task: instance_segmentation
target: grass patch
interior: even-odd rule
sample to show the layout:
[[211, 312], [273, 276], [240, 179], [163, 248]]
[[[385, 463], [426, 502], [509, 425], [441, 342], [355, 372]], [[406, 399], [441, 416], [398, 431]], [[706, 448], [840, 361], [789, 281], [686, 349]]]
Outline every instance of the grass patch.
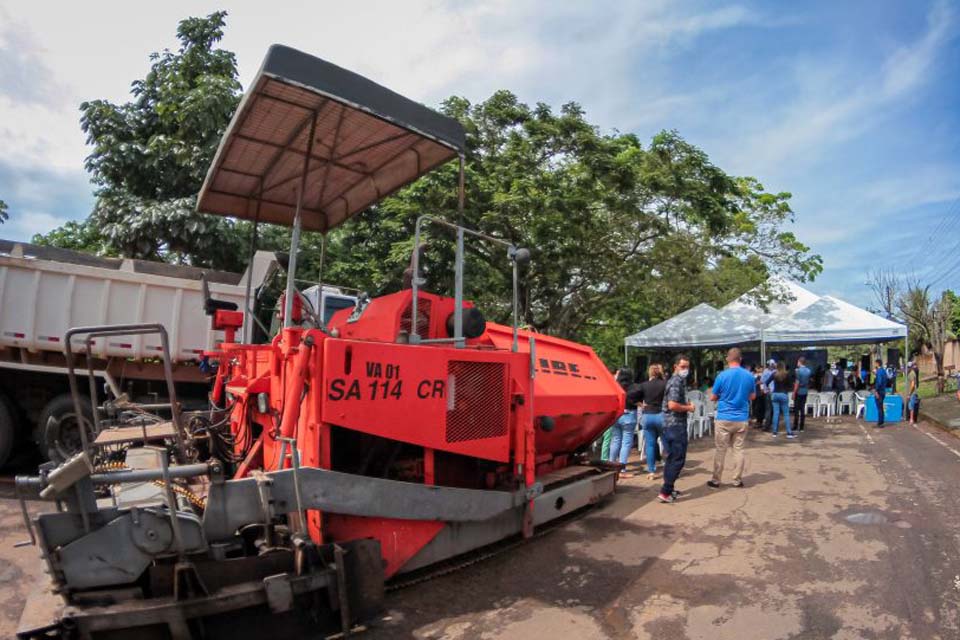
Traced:
[[[918, 394], [921, 399], [937, 397], [937, 387], [936, 380], [931, 380], [927, 381], [921, 381], [918, 392]], [[945, 394], [954, 394], [957, 390], [957, 385], [956, 378], [947, 378], [945, 386]]]

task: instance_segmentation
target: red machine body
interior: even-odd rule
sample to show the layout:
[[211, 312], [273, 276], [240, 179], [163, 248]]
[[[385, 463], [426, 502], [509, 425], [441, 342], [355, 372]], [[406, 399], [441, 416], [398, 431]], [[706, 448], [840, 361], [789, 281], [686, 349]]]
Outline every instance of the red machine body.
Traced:
[[[572, 454], [594, 440], [622, 412], [623, 392], [590, 348], [553, 337], [520, 332], [519, 351], [512, 351], [512, 328], [491, 324], [462, 349], [448, 343], [408, 344], [413, 293], [408, 290], [371, 300], [361, 311], [343, 310], [333, 317], [328, 333], [316, 329], [286, 328], [268, 345], [224, 345], [219, 372], [225, 390], [238, 452], [246, 456], [236, 475], [242, 477], [252, 469], [275, 470], [291, 466], [281, 438], [296, 438], [302, 466], [412, 482], [464, 488], [512, 490], [535, 483], [537, 477], [566, 467]], [[398, 572], [445, 526], [446, 522], [362, 517], [308, 512], [309, 533], [317, 543], [372, 537], [380, 540], [388, 577]], [[418, 328], [422, 339], [447, 338], [446, 328], [454, 300], [423, 292], [419, 293]], [[531, 338], [536, 352], [531, 360]]]

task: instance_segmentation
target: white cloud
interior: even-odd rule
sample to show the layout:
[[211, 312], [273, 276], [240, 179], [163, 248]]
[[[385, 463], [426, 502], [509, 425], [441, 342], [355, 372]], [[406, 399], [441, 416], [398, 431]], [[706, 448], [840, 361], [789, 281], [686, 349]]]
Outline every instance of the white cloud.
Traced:
[[35, 234], [44, 233], [69, 221], [69, 217], [61, 217], [44, 211], [26, 211], [14, 213], [7, 222], [0, 226], [0, 230], [5, 238], [29, 241]]
[[866, 75], [860, 69], [838, 70], [834, 61], [821, 59], [807, 55], [798, 58], [794, 83], [797, 95], [785, 96], [780, 109], [774, 101], [767, 116], [760, 119], [760, 125], [748, 133], [732, 157], [736, 166], [770, 166], [784, 163], [805, 164], [816, 162], [838, 145], [843, 144], [875, 128], [896, 108], [915, 95], [916, 90], [932, 81], [935, 64], [944, 46], [955, 34], [955, 16], [949, 5], [942, 1], [934, 4], [928, 15], [926, 32], [916, 41], [896, 48], [878, 66], [878, 72]]
[[[855, 54], [811, 47], [782, 51], [773, 59], [758, 59], [730, 74], [719, 72], [725, 60], [716, 60], [717, 77], [684, 78], [675, 58], [693, 52], [705, 38], [734, 28], [747, 48], [751, 37], [741, 29], [792, 28], [796, 20], [761, 14], [744, 5], [660, 0], [637, 2], [556, 3], [543, 0], [462, 3], [443, 0], [379, 1], [344, 3], [267, 4], [250, 1], [173, 0], [148, 4], [113, 1], [58, 4], [55, 20], [47, 3], [0, 2], [0, 34], [12, 20], [30, 32], [30, 50], [37, 68], [48, 68], [60, 102], [14, 101], [0, 93], [0, 143], [9, 161], [23, 166], [56, 169], [58, 175], [81, 172], [85, 150], [77, 106], [84, 99], [128, 100], [129, 82], [147, 72], [150, 51], [177, 45], [174, 32], [178, 19], [226, 8], [230, 12], [223, 47], [236, 52], [242, 81], [249, 83], [269, 45], [279, 41], [363, 74], [421, 102], [433, 104], [455, 92], [477, 102], [499, 88], [514, 89], [524, 101], [582, 102], [592, 122], [645, 136], [663, 127], [677, 128], [728, 171], [760, 177], [769, 188], [794, 190], [798, 237], [826, 255], [828, 281], [859, 272], [888, 218], [905, 207], [947, 200], [958, 190], [956, 166], [922, 157], [880, 163], [873, 169], [854, 172], [837, 155], [868, 135], [897, 136], [882, 128], [897, 112], [917, 100], [930, 85], [947, 44], [956, 34], [956, 15], [945, 1], [933, 5], [921, 34], [905, 41]], [[58, 208], [32, 202], [18, 209], [39, 212], [23, 225], [33, 228], [60, 219]], [[21, 186], [21, 194], [40, 188], [38, 178]]]
[[908, 208], [953, 201], [960, 197], [960, 166], [945, 164], [912, 166], [908, 171], [883, 176], [852, 191], [849, 195], [859, 194], [865, 206], [876, 212], [898, 211]]

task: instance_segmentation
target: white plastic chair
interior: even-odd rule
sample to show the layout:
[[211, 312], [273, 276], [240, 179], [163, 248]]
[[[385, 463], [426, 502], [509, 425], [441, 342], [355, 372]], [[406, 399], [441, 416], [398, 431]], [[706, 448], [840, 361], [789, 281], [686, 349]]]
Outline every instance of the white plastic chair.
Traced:
[[704, 408], [702, 418], [703, 433], [709, 434], [713, 431], [713, 427], [716, 417], [717, 403], [709, 399], [707, 399], [704, 404]]
[[804, 413], [814, 416], [817, 416], [820, 393], [818, 392], [808, 392], [807, 399], [804, 409]]
[[857, 410], [856, 405], [856, 395], [854, 391], [843, 391], [839, 394], [838, 401], [837, 415], [844, 415], [844, 408], [848, 409], [849, 415], [855, 415]]
[[819, 395], [817, 407], [817, 416], [828, 416], [828, 417], [836, 415], [836, 402], [837, 396], [836, 392], [821, 392]]
[[699, 421], [703, 414], [704, 408], [702, 400], [691, 399], [688, 393], [687, 400], [694, 405], [694, 411], [687, 414], [687, 430], [688, 438], [700, 437], [699, 432]]
[[862, 395], [858, 393], [854, 393], [855, 409], [855, 418], [859, 419], [865, 414], [866, 400], [866, 396]]
[[687, 401], [694, 403], [702, 402], [704, 399], [704, 395], [702, 391], [696, 390], [689, 390], [686, 394]]
[[711, 432], [711, 426], [713, 418], [701, 407], [700, 413], [692, 418], [693, 432], [696, 438], [700, 438]]

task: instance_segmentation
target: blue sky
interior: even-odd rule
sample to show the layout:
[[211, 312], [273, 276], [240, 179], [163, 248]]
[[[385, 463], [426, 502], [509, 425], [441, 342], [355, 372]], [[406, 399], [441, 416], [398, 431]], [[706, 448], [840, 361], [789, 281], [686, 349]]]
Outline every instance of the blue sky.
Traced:
[[809, 288], [863, 305], [871, 304], [864, 274], [870, 265], [897, 266], [939, 286], [960, 287], [960, 4], [944, 2], [633, 2], [558, 3], [549, 1], [315, 3], [302, 7], [246, 2], [62, 3], [54, 13], [44, 3], [0, 2], [0, 197], [10, 205], [12, 219], [0, 229], [1, 237], [24, 239], [69, 220], [86, 217], [92, 205], [91, 188], [82, 166], [86, 152], [76, 106], [86, 98], [126, 99], [130, 81], [144, 74], [150, 51], [173, 45], [176, 20], [225, 7], [230, 13], [224, 46], [237, 53], [243, 82], [252, 77], [269, 43], [283, 42], [356, 70], [424, 103], [433, 104], [454, 93], [480, 101], [499, 88], [511, 89], [527, 102], [580, 102], [601, 128], [635, 132], [644, 140], [663, 128], [675, 128], [730, 173], [757, 176], [769, 190], [792, 191], [796, 235], [824, 257], [825, 271]]

